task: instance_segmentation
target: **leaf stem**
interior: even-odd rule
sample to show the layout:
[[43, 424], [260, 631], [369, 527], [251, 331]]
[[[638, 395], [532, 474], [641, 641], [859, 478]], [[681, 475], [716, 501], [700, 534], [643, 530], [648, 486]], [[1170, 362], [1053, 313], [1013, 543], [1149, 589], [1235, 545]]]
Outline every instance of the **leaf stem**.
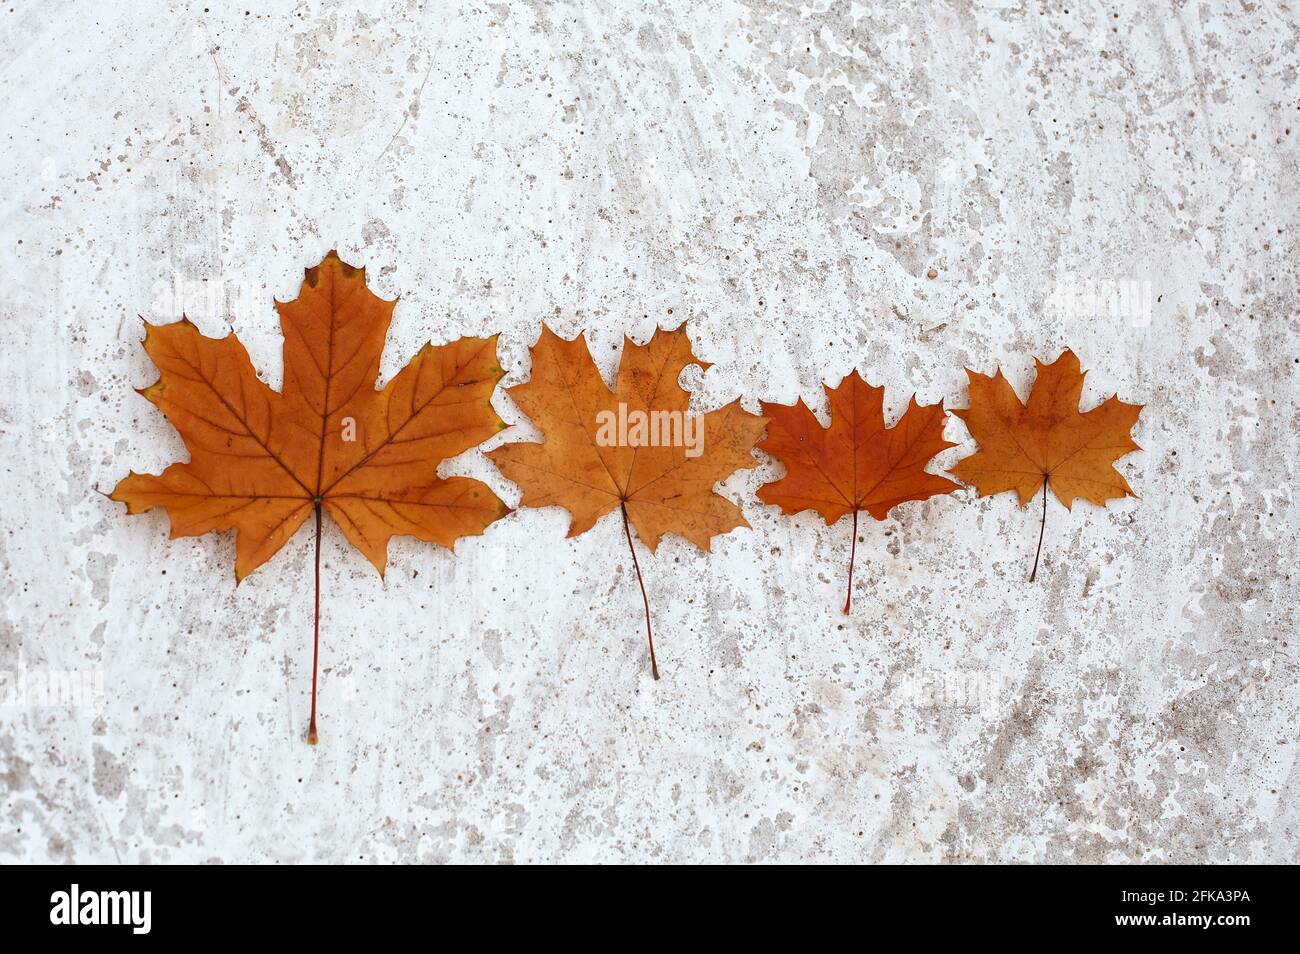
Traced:
[[315, 504], [315, 598], [313, 662], [311, 709], [307, 741], [310, 745], [318, 744], [317, 719], [317, 677], [319, 653], [320, 607], [320, 553], [322, 516], [321, 511], [321, 501], [317, 497]]
[[653, 678], [658, 681], [660, 677], [654, 650], [650, 610], [643, 580], [632, 539], [625, 503], [621, 502], [620, 507], [623, 519], [625, 531], [637, 578], [640, 587], [645, 609], [650, 656]]
[[843, 612], [846, 616], [850, 613], [851, 603], [853, 571], [855, 558], [856, 542], [858, 523], [858, 510], [855, 508], [853, 512], [853, 521], [851, 550], [848, 574], [848, 587]]
[[1040, 534], [1034, 562], [1030, 577], [1028, 582], [1034, 582], [1036, 578], [1036, 573], [1039, 562], [1045, 528], [1046, 507], [1047, 501], [1048, 477], [1046, 474], [1044, 477], [1042, 499], [1042, 516], [1040, 526]]

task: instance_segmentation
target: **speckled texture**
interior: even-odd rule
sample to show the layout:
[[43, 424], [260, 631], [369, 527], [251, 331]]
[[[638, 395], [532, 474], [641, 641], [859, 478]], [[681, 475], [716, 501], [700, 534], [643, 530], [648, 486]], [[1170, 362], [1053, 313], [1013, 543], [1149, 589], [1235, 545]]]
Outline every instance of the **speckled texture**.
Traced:
[[[1300, 836], [1295, 562], [1298, 407], [1297, 255], [1298, 27], [1292, 3], [1038, 4], [484, 4], [259, 4], [255, 14], [230, 5], [46, 3], [3, 9], [3, 296], [0, 301], [3, 606], [0, 670], [30, 687], [0, 710], [0, 861], [1296, 861]], [[407, 539], [394, 544], [386, 583], [329, 527], [325, 537], [321, 746], [303, 744], [310, 678], [310, 533], [235, 589], [230, 538], [169, 539], [162, 513], [133, 518], [102, 496], [131, 467], [156, 471], [184, 453], [178, 437], [132, 388], [152, 382], [138, 317], [190, 316], [210, 335], [234, 327], [273, 386], [282, 376], [273, 298], [293, 298], [304, 269], [333, 247], [367, 269], [379, 294], [400, 297], [383, 371], [390, 376], [423, 342], [500, 331], [508, 384], [523, 379], [540, 322], [587, 337], [608, 374], [623, 340], [689, 320], [696, 353], [716, 367], [684, 375], [705, 408], [734, 398], [823, 401], [818, 384], [860, 367], [898, 415], [909, 393], [965, 405], [965, 367], [1003, 368], [1023, 394], [1037, 357], [1072, 346], [1090, 370], [1085, 406], [1111, 393], [1147, 405], [1123, 469], [1142, 499], [1048, 511], [1044, 566], [1028, 585], [1038, 512], [963, 491], [862, 524], [853, 616], [840, 615], [850, 528], [780, 515], [752, 497], [780, 468], [770, 461], [721, 485], [754, 525], [717, 540], [711, 557], [672, 537], [644, 564], [664, 679], [650, 680], [636, 583], [616, 516], [569, 541], [560, 510], [518, 512], [450, 553]], [[83, 705], [38, 705], [30, 682], [70, 671], [102, 680]], [[1071, 292], [1131, 280], [1140, 307], [1096, 315]], [[518, 493], [474, 450], [454, 464], [514, 502]]]

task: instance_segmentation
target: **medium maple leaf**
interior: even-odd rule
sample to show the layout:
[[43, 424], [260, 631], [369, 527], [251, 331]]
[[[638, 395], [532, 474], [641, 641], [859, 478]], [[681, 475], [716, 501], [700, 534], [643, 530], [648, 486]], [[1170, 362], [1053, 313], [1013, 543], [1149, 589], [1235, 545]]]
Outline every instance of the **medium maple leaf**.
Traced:
[[691, 396], [677, 384], [681, 372], [688, 364], [709, 365], [694, 358], [684, 325], [674, 332], [658, 331], [643, 347], [626, 339], [616, 386], [612, 391], [602, 379], [582, 337], [565, 342], [545, 326], [532, 353], [532, 379], [507, 390], [519, 407], [543, 433], [543, 441], [507, 444], [487, 453], [504, 474], [522, 487], [522, 504], [534, 507], [559, 506], [571, 513], [570, 538], [590, 529], [600, 517], [619, 509], [643, 597], [653, 676], [659, 678], [647, 599], [632, 540], [631, 527], [653, 555], [665, 533], [674, 532], [708, 552], [712, 537], [748, 525], [739, 507], [712, 491], [715, 484], [735, 471], [759, 465], [751, 452], [766, 419], [742, 410], [738, 400], [699, 417], [687, 414]]
[[275, 554], [309, 516], [315, 519], [316, 616], [309, 742], [316, 742], [316, 675], [319, 647], [321, 513], [328, 512], [347, 538], [383, 575], [390, 537], [403, 534], [450, 547], [458, 537], [477, 534], [509, 511], [484, 483], [464, 477], [439, 478], [438, 463], [470, 448], [505, 427], [489, 403], [502, 371], [496, 356], [496, 338], [464, 338], [443, 346], [426, 345], [381, 391], [374, 387], [395, 302], [382, 300], [367, 289], [364, 268], [349, 267], [332, 250], [319, 265], [308, 269], [297, 300], [277, 304], [284, 338], [284, 389], [277, 393], [259, 379], [244, 347], [234, 334], [208, 339], [186, 318], [168, 325], [146, 325], [145, 350], [161, 373], [157, 382], [139, 392], [162, 411], [184, 440], [191, 460], [170, 465], [161, 475], [129, 473], [110, 495], [134, 514], [162, 506], [170, 518], [172, 538], [235, 529], [237, 583]]
[[812, 509], [822, 515], [829, 527], [851, 511], [853, 522], [846, 602], [842, 612], [850, 613], [858, 513], [864, 510], [877, 520], [884, 520], [891, 508], [906, 501], [921, 500], [958, 489], [957, 483], [924, 470], [935, 454], [953, 445], [943, 439], [945, 414], [942, 403], [922, 406], [913, 398], [896, 426], [886, 429], [883, 411], [884, 387], [872, 387], [853, 370], [836, 388], [824, 385], [830, 406], [830, 425], [824, 429], [801, 398], [795, 405], [762, 403], [762, 412], [770, 418], [767, 435], [758, 448], [778, 458], [787, 466], [787, 476], [758, 488], [757, 496], [766, 503], [780, 506], [785, 515]]
[[1123, 403], [1114, 395], [1089, 412], [1079, 412], [1084, 377], [1078, 357], [1068, 348], [1051, 365], [1035, 360], [1036, 376], [1027, 404], [1023, 404], [999, 369], [992, 378], [967, 369], [970, 385], [970, 409], [952, 411], [965, 422], [980, 450], [958, 462], [950, 471], [963, 482], [974, 485], [981, 497], [1014, 490], [1022, 507], [1041, 490], [1043, 510], [1039, 541], [1030, 581], [1035, 579], [1044, 534], [1048, 487], [1069, 510], [1078, 498], [1104, 507], [1109, 499], [1136, 496], [1123, 476], [1112, 466], [1116, 460], [1140, 448], [1130, 437], [1143, 405]]

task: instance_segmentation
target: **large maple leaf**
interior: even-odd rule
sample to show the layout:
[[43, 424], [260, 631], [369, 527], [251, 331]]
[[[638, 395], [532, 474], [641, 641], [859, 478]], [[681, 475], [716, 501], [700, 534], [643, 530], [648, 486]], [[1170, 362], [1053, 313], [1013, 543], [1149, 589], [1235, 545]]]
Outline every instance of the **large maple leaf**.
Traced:
[[762, 403], [762, 412], [770, 418], [766, 438], [757, 446], [786, 464], [787, 475], [758, 489], [757, 496], [766, 503], [780, 506], [785, 515], [813, 509], [831, 526], [851, 511], [853, 522], [845, 613], [850, 613], [858, 515], [861, 510], [882, 521], [893, 507], [906, 501], [921, 500], [958, 489], [957, 483], [924, 470], [934, 455], [953, 445], [942, 438], [946, 416], [942, 403], [922, 406], [913, 397], [898, 423], [886, 429], [883, 410], [884, 388], [871, 386], [853, 370], [836, 388], [824, 385], [830, 406], [830, 425], [824, 429], [801, 399], [793, 405]]
[[136, 514], [161, 506], [170, 517], [172, 537], [236, 530], [236, 582], [270, 559], [310, 516], [316, 519], [316, 631], [309, 741], [316, 740], [316, 674], [319, 643], [319, 588], [321, 512], [329, 513], [347, 538], [383, 575], [390, 537], [403, 534], [450, 547], [458, 537], [477, 534], [509, 511], [484, 483], [464, 477], [438, 478], [438, 463], [471, 448], [504, 427], [489, 400], [503, 372], [496, 355], [496, 338], [464, 338], [443, 346], [426, 345], [382, 390], [374, 387], [395, 302], [382, 300], [367, 288], [364, 269], [344, 264], [332, 250], [318, 266], [307, 269], [298, 299], [277, 305], [283, 334], [284, 389], [277, 393], [259, 379], [243, 345], [234, 334], [208, 339], [187, 319], [164, 325], [146, 324], [145, 350], [161, 373], [157, 382], [140, 391], [177, 428], [191, 456], [188, 462], [171, 464], [161, 475], [129, 473], [110, 495]]
[[600, 517], [619, 509], [643, 596], [653, 677], [659, 679], [648, 603], [632, 540], [631, 528], [653, 554], [665, 534], [673, 531], [708, 552], [712, 537], [748, 525], [739, 507], [713, 491], [714, 484], [737, 470], [758, 466], [751, 449], [766, 420], [743, 410], [737, 401], [698, 417], [687, 415], [691, 396], [677, 382], [687, 364], [709, 365], [694, 358], [684, 325], [675, 331], [658, 331], [645, 346], [626, 339], [615, 389], [606, 386], [581, 336], [566, 342], [544, 326], [533, 350], [531, 380], [507, 390], [520, 408], [543, 433], [544, 441], [507, 444], [487, 453], [506, 476], [521, 486], [523, 506], [560, 506], [571, 513], [570, 538], [591, 528]]
[[1045, 526], [1048, 487], [1069, 510], [1077, 498], [1104, 507], [1109, 499], [1136, 496], [1113, 462], [1140, 447], [1132, 440], [1131, 433], [1143, 406], [1123, 403], [1114, 395], [1087, 413], [1079, 410], [1085, 374], [1076, 355], [1067, 348], [1051, 365], [1035, 360], [1036, 378], [1027, 403], [1022, 403], [999, 368], [992, 378], [968, 369], [971, 407], [952, 411], [965, 422], [980, 449], [949, 469], [961, 481], [975, 486], [980, 497], [1015, 490], [1022, 508], [1041, 490], [1043, 508], [1039, 540], [1030, 581], [1035, 579]]

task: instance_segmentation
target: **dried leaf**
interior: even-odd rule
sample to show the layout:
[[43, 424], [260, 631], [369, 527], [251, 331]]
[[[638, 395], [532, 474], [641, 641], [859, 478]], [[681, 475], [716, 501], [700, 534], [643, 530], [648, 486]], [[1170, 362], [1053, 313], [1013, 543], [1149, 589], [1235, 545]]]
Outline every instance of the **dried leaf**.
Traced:
[[763, 413], [770, 418], [767, 435], [758, 448], [780, 459], [787, 467], [787, 475], [758, 489], [757, 496], [766, 503], [780, 506], [786, 515], [814, 509], [831, 525], [848, 513], [854, 514], [848, 590], [843, 612], [850, 612], [858, 513], [864, 510], [877, 520], [884, 520], [891, 508], [906, 501], [921, 500], [958, 489], [952, 480], [924, 471], [933, 456], [952, 445], [943, 438], [945, 415], [942, 403], [922, 407], [913, 397], [896, 426], [886, 429], [883, 411], [884, 388], [870, 386], [854, 370], [836, 387], [825, 386], [831, 410], [831, 423], [824, 429], [802, 399], [792, 406], [763, 402]]
[[[714, 492], [713, 486], [737, 470], [758, 466], [751, 452], [765, 419], [742, 410], [737, 400], [705, 415], [694, 426], [687, 417], [690, 395], [677, 384], [682, 368], [696, 361], [684, 327], [672, 332], [659, 331], [643, 347], [626, 340], [616, 386], [612, 391], [603, 381], [582, 338], [566, 342], [544, 326], [532, 353], [531, 380], [508, 390], [520, 408], [544, 434], [544, 441], [507, 444], [488, 453], [505, 475], [522, 487], [522, 504], [533, 507], [560, 506], [571, 513], [570, 537], [586, 531], [602, 516], [620, 509], [631, 548], [630, 526], [653, 554], [666, 533], [677, 533], [708, 552], [712, 537], [748, 525], [739, 507]], [[656, 421], [681, 435], [679, 442], [639, 443], [633, 429], [641, 422], [653, 429]], [[687, 427], [701, 427], [699, 454], [687, 443]], [[614, 441], [599, 439], [612, 420], [620, 433]], [[658, 677], [651, 634], [652, 672]], [[640, 435], [648, 440], [654, 436], [647, 430]]]
[[[1015, 490], [1022, 507], [1040, 491], [1043, 497], [1043, 519], [1040, 528], [1039, 553], [1046, 514], [1046, 497], [1049, 487], [1068, 510], [1078, 498], [1104, 507], [1107, 500], [1135, 496], [1125, 478], [1112, 466], [1119, 458], [1140, 448], [1130, 437], [1143, 406], [1123, 403], [1114, 395], [1089, 412], [1079, 412], [1084, 377], [1078, 357], [1068, 348], [1050, 365], [1035, 360], [1037, 375], [1027, 403], [1023, 404], [999, 369], [992, 378], [969, 370], [971, 408], [952, 412], [964, 421], [980, 449], [951, 467], [951, 473], [966, 483], [974, 485], [981, 497]], [[1037, 553], [1030, 579], [1036, 578]]]
[[477, 534], [509, 511], [484, 483], [464, 477], [439, 478], [438, 463], [473, 447], [505, 426], [489, 403], [502, 372], [496, 356], [496, 338], [464, 338], [443, 346], [426, 345], [382, 390], [374, 387], [395, 302], [383, 301], [367, 289], [364, 269], [348, 266], [332, 251], [318, 266], [307, 269], [298, 299], [278, 304], [284, 341], [284, 391], [271, 390], [258, 377], [237, 335], [208, 339], [187, 319], [167, 325], [146, 325], [145, 349], [161, 373], [157, 382], [139, 392], [160, 409], [184, 439], [191, 460], [170, 465], [161, 475], [130, 473], [110, 495], [134, 514], [162, 506], [170, 517], [172, 538], [235, 529], [237, 582], [275, 554], [314, 512], [319, 562], [319, 521], [322, 508], [382, 575], [391, 536], [408, 535], [450, 547], [458, 537]]

